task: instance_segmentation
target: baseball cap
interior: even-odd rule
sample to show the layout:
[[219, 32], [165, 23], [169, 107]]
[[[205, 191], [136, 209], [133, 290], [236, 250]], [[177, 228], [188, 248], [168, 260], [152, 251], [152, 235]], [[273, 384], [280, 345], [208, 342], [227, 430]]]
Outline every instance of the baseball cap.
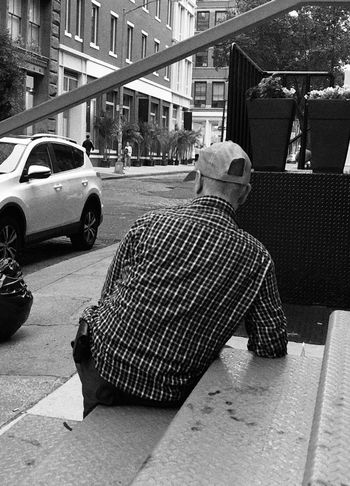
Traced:
[[184, 181], [195, 180], [196, 171], [199, 171], [202, 175], [211, 179], [245, 185], [249, 184], [251, 169], [251, 162], [245, 151], [237, 144], [231, 141], [213, 143], [211, 146], [200, 151], [198, 159], [195, 163], [196, 170], [189, 173]]

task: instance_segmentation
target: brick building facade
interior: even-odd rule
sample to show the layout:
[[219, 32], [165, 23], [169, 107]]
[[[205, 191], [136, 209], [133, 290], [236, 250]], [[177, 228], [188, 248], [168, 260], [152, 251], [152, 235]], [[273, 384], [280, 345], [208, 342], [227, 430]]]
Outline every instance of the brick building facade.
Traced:
[[[194, 14], [195, 2], [191, 0], [180, 1], [168, 0], [80, 0], [74, 1], [62, 0], [58, 87], [59, 93], [63, 93], [168, 47], [178, 40], [191, 36], [194, 31]], [[87, 131], [95, 142], [98, 138], [98, 131], [96, 127], [96, 117], [108, 115], [118, 119], [119, 109], [123, 120], [139, 123], [146, 122], [170, 129], [183, 124], [183, 111], [190, 108], [192, 63], [190, 58], [181, 61], [128, 84], [123, 87], [122, 94], [116, 89], [58, 116], [58, 133], [82, 141]], [[115, 143], [112, 152], [116, 156], [117, 147]]]
[[[17, 49], [25, 53], [26, 94], [22, 107], [27, 109], [58, 95], [73, 89], [156, 52], [193, 35], [194, 31], [196, 0], [6, 0], [0, 3], [0, 27], [8, 29]], [[96, 117], [102, 114], [107, 114], [114, 118], [118, 117], [119, 107], [122, 118], [132, 122], [146, 122], [170, 129], [183, 126], [183, 111], [189, 111], [191, 99], [192, 57], [185, 59], [126, 85], [121, 100], [117, 89], [75, 107], [48, 120], [42, 121], [26, 129], [27, 133], [48, 131], [71, 137], [81, 142], [89, 131], [93, 139], [97, 136]]]
[[[215, 69], [213, 61], [213, 46], [197, 53], [194, 57], [192, 80], [192, 115], [193, 129], [201, 131], [201, 145], [208, 146], [212, 143], [225, 140], [226, 111], [229, 67]], [[196, 23], [196, 32], [200, 32], [213, 27], [226, 19], [226, 12], [234, 7], [235, 3], [234, 0], [197, 0]]]
[[[61, 2], [57, 0], [5, 0], [0, 2], [0, 29], [8, 29], [15, 47], [23, 56], [23, 66], [26, 76], [25, 97], [22, 104], [24, 109], [28, 109], [57, 95], [58, 89], [59, 30], [60, 22]], [[26, 133], [39, 132], [56, 132], [56, 119], [40, 121], [33, 127], [26, 129]]]

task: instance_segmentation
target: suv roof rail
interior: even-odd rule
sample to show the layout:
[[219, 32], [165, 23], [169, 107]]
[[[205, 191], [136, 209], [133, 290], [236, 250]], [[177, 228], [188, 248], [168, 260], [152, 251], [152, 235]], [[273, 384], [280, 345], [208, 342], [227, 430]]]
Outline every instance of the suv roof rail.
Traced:
[[33, 140], [34, 140], [38, 138], [48, 137], [49, 138], [56, 138], [66, 140], [76, 144], [77, 142], [74, 140], [68, 137], [63, 136], [54, 134], [42, 133], [38, 133], [27, 137]]
[[21, 135], [10, 133], [0, 138], [17, 138], [26, 139], [30, 139], [30, 136], [28, 135]]

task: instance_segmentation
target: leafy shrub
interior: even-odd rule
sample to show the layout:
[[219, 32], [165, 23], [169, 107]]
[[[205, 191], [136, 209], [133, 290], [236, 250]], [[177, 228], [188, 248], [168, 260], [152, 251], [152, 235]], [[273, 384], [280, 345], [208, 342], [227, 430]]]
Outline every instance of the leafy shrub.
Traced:
[[350, 100], [350, 88], [346, 88], [338, 86], [333, 87], [329, 87], [322, 90], [312, 90], [306, 97], [307, 99], [316, 100], [314, 99], [325, 100], [331, 99], [338, 100]]
[[266, 77], [261, 80], [257, 86], [250, 88], [247, 92], [247, 98], [251, 100], [259, 98], [295, 98], [295, 88], [289, 89], [283, 86], [280, 77], [273, 75], [272, 76]]

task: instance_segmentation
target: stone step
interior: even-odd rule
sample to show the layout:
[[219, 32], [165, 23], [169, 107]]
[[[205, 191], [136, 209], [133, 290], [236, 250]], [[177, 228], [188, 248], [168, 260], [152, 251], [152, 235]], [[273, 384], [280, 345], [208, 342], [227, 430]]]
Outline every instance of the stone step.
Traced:
[[78, 485], [95, 486], [125, 485], [129, 484], [137, 472], [154, 448], [177, 412], [173, 409], [166, 409], [139, 407], [105, 407], [99, 406], [80, 423], [76, 425], [70, 435], [64, 439], [46, 459], [42, 460], [40, 464], [21, 482], [21, 486], [55, 486]]
[[350, 483], [350, 468], [348, 462], [350, 453], [350, 312], [336, 311], [331, 315], [324, 357], [294, 356], [273, 360], [258, 358], [244, 349], [225, 348], [218, 359], [210, 367], [179, 411], [138, 407], [99, 407], [74, 429], [22, 482], [23, 486], [42, 485], [46, 486], [132, 484], [137, 486], [154, 485], [220, 485], [251, 486], [296, 485], [311, 486], [322, 483], [336, 486]]
[[224, 349], [220, 358], [209, 369], [172, 422], [154, 451], [133, 482], [133, 486], [158, 485], [196, 485], [245, 486], [300, 485], [303, 477], [321, 366], [321, 358], [287, 356], [286, 358], [272, 360], [255, 357], [246, 350]]
[[330, 485], [334, 486], [350, 484], [350, 353], [350, 311], [337, 311], [331, 315], [318, 393], [306, 467], [304, 477], [303, 486], [324, 485]]

